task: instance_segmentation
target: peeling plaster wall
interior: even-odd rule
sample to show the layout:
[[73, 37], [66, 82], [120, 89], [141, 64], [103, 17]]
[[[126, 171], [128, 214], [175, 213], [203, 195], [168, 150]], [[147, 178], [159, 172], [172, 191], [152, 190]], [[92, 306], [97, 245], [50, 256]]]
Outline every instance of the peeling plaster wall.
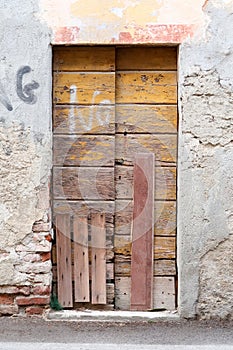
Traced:
[[[39, 306], [35, 309], [29, 305], [46, 305], [49, 301], [50, 286], [51, 282], [50, 244], [50, 218], [49, 187], [51, 163], [51, 61], [50, 32], [47, 26], [39, 21], [35, 15], [38, 11], [37, 1], [29, 0], [15, 1], [1, 0], [0, 5], [1, 19], [0, 24], [0, 162], [1, 166], [0, 179], [0, 313], [6, 314], [17, 313], [23, 311], [22, 307], [26, 306], [26, 313], [41, 313], [43, 309]], [[38, 296], [39, 300], [32, 300]], [[22, 296], [27, 300], [22, 301]]]
[[207, 28], [181, 45], [179, 66], [180, 70], [179, 84], [180, 96], [180, 117], [178, 207], [178, 249], [179, 271], [179, 307], [181, 315], [185, 317], [191, 317], [197, 314], [204, 318], [215, 317], [232, 317], [233, 295], [233, 281], [231, 271], [232, 249], [233, 181], [232, 175], [233, 153], [233, 63], [233, 41], [232, 37], [233, 23], [233, 1], [214, 1], [206, 3], [205, 12], [209, 19]]
[[41, 10], [38, 16], [46, 21], [52, 29], [53, 33], [52, 41], [54, 44], [71, 43], [103, 43], [107, 44], [114, 43], [146, 43], [165, 42], [178, 43], [186, 37], [192, 34], [195, 28], [201, 25], [204, 21], [202, 7], [204, 0], [195, 0], [195, 5], [193, 5], [193, 0], [175, 0], [105, 0], [98, 1], [88, 0], [66, 0], [65, 2], [53, 0], [40, 0], [40, 4]]

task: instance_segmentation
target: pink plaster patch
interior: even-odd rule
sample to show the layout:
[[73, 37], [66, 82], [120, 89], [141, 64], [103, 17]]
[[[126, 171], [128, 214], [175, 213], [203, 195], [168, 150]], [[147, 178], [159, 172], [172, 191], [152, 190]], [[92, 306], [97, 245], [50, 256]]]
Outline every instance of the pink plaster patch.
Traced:
[[132, 42], [133, 40], [132, 35], [128, 32], [121, 32], [119, 35], [119, 42], [123, 43], [128, 42]]
[[79, 27], [60, 27], [62, 28], [58, 28], [55, 32], [55, 36], [54, 43], [57, 44], [66, 44], [78, 42], [78, 36], [80, 29]]
[[[133, 29], [134, 33], [133, 37], [130, 32], [120, 32], [118, 40], [114, 40], [114, 42], [119, 43], [126, 43], [130, 44], [135, 43], [171, 43], [178, 44], [182, 42], [189, 36], [193, 35], [196, 27], [193, 25], [148, 25], [144, 27], [136, 26]], [[131, 30], [132, 33], [132, 27]]]
[[[172, 25], [166, 24], [162, 25], [160, 24], [152, 25], [154, 24], [149, 24], [145, 26], [126, 26], [124, 31], [118, 33], [118, 39], [114, 38], [106, 43], [106, 38], [103, 38], [103, 41], [96, 40], [95, 44], [106, 44], [110, 43], [123, 44], [165, 44], [177, 44], [181, 43], [188, 37], [193, 35], [196, 29], [196, 25], [190, 25], [180, 24]], [[78, 27], [60, 27], [55, 30], [53, 44], [59, 45], [60, 44], [80, 44], [80, 36], [79, 38], [80, 28]]]

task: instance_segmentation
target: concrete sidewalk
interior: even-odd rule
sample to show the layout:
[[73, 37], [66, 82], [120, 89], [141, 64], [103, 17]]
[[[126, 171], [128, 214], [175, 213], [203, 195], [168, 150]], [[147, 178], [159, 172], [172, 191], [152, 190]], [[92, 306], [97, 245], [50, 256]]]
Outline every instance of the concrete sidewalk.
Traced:
[[100, 322], [104, 321], [111, 322], [122, 322], [141, 321], [145, 322], [147, 321], [151, 321], [155, 322], [160, 321], [172, 321], [179, 320], [179, 316], [177, 311], [150, 312], [128, 311], [105, 311], [87, 310], [83, 311], [69, 310], [63, 310], [61, 311], [50, 311], [47, 316], [48, 320], [67, 320], [67, 321], [71, 320], [76, 321], [74, 320], [83, 321], [96, 321]]

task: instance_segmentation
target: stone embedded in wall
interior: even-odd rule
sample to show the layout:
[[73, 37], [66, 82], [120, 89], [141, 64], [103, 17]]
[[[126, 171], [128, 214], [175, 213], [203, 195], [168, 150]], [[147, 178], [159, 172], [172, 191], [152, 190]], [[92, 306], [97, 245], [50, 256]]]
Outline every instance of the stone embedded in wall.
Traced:
[[200, 275], [200, 288], [197, 312], [200, 317], [205, 319], [212, 318], [226, 319], [232, 318], [233, 292], [233, 283], [232, 279], [233, 273], [233, 236], [230, 237], [219, 244], [218, 244], [216, 248], [208, 252], [201, 258]]

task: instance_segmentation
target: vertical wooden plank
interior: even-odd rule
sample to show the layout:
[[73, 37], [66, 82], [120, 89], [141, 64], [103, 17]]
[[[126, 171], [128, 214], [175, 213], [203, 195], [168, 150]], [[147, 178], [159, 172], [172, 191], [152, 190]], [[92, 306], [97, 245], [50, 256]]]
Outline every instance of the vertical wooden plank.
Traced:
[[106, 246], [106, 242], [105, 219], [105, 214], [101, 213], [96, 213], [91, 215], [91, 244], [92, 278], [92, 304], [106, 304]]
[[56, 216], [56, 231], [57, 253], [57, 263], [58, 285], [58, 299], [63, 307], [73, 307], [72, 284], [71, 249], [70, 226], [70, 214], [61, 214]]
[[88, 247], [88, 224], [87, 217], [82, 217], [74, 216], [74, 231], [73, 235], [74, 243], [74, 271], [75, 293], [75, 302], [90, 302], [89, 277], [89, 270]]
[[132, 234], [132, 251], [131, 274], [131, 310], [147, 310], [153, 307], [153, 236], [154, 231], [153, 227], [154, 223], [154, 154], [150, 153], [146, 153], [144, 154], [138, 154], [135, 156], [134, 175], [134, 194]]

